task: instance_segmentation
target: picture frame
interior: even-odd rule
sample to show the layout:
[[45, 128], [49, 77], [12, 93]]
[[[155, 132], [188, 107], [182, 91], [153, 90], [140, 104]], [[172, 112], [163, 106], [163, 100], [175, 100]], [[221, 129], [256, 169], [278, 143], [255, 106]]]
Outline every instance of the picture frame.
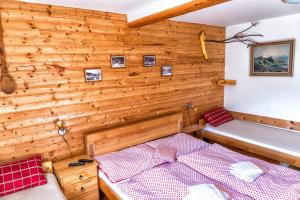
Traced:
[[121, 55], [114, 55], [112, 56], [111, 57], [111, 67], [114, 68], [125, 68], [126, 66], [126, 60], [125, 56]]
[[100, 68], [87, 68], [89, 69], [84, 69], [85, 81], [88, 82], [93, 82], [102, 81], [102, 69]]
[[143, 57], [143, 61], [144, 67], [155, 67], [156, 65], [156, 56], [154, 55], [144, 55]]
[[169, 65], [165, 65], [161, 67], [161, 76], [172, 76], [173, 74], [173, 67]]
[[295, 40], [288, 40], [284, 41], [272, 42], [255, 44], [250, 46], [250, 76], [293, 76], [294, 54]]

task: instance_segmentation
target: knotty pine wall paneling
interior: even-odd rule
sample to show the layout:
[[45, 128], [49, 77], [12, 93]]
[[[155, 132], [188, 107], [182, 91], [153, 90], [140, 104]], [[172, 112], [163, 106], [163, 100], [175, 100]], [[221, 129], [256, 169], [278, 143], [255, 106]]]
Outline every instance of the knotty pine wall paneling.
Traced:
[[[224, 92], [222, 87], [216, 85], [217, 80], [224, 79], [224, 44], [208, 44], [207, 49], [210, 61], [205, 61], [201, 55], [198, 35], [201, 31], [205, 31], [208, 39], [223, 39], [226, 31], [221, 27], [202, 25], [171, 21], [166, 21], [137, 29], [127, 29], [127, 20], [125, 15], [111, 13], [11, 1], [0, 1], [1, 21], [4, 28], [3, 34], [6, 57], [11, 75], [17, 80], [17, 91], [11, 95], [0, 94], [0, 161], [10, 160], [33, 154], [40, 153], [47, 159], [58, 160], [69, 156], [68, 149], [61, 137], [57, 135], [56, 120], [64, 120], [68, 131], [66, 137], [70, 144], [73, 154], [80, 154], [85, 152], [84, 141], [84, 133], [92, 129], [107, 127], [153, 116], [176, 112], [184, 112], [185, 125], [188, 125], [187, 115], [183, 108], [184, 103], [191, 102], [198, 106], [198, 111], [191, 111], [193, 121], [196, 122], [202, 112], [211, 108], [223, 105]], [[91, 83], [85, 83], [83, 68], [102, 67], [103, 81]], [[126, 68], [118, 69], [112, 69], [110, 65], [110, 55], [126, 55]], [[157, 66], [152, 68], [143, 67], [143, 55], [156, 55]], [[172, 65], [174, 75], [170, 77], [161, 77], [160, 67], [165, 64]]]

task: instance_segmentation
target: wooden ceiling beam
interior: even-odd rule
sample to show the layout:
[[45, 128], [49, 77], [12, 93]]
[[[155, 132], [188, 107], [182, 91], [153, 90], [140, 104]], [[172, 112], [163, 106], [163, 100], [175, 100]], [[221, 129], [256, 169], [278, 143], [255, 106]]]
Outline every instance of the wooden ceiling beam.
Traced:
[[128, 23], [128, 27], [131, 28], [136, 28], [155, 23], [171, 18], [175, 17], [195, 11], [212, 6], [230, 1], [232, 0], [193, 0], [189, 2], [169, 9], [158, 12], [130, 22]]

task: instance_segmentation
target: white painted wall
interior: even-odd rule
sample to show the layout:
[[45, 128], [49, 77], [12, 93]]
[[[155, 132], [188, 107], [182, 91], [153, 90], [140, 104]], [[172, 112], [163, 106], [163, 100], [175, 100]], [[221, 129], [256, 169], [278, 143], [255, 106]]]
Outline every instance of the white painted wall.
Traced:
[[[250, 51], [243, 45], [238, 43], [226, 45], [225, 68], [225, 75], [226, 79], [233, 79], [237, 80], [237, 86], [225, 86], [225, 107], [230, 110], [278, 118], [289, 120], [300, 121], [300, 14], [296, 14], [283, 17], [275, 18], [261, 21], [259, 25], [253, 29], [253, 32], [260, 33], [265, 37], [257, 40], [263, 42], [276, 41], [290, 39], [296, 39], [294, 66], [294, 77], [249, 77], [250, 57]], [[242, 30], [250, 25], [249, 23], [247, 24], [243, 24], [226, 27], [227, 37], [231, 36], [235, 33]]]

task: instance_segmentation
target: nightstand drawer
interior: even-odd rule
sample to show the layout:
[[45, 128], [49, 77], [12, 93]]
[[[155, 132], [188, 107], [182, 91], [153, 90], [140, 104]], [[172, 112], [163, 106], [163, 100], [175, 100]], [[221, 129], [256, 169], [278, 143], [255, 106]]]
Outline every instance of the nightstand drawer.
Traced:
[[[65, 195], [68, 200], [73, 199], [79, 200], [81, 199], [85, 199], [98, 200], [99, 198], [97, 169], [98, 163], [89, 156], [87, 155], [82, 155], [74, 157], [61, 161], [55, 162], [53, 166], [55, 174]], [[85, 165], [74, 167], [69, 167], [69, 163], [79, 162], [77, 161], [81, 159], [86, 159], [94, 161], [91, 163], [85, 163]]]
[[68, 176], [63, 177], [62, 180], [62, 184], [65, 186], [71, 184], [77, 183], [77, 182], [89, 179], [95, 177], [97, 177], [97, 168], [93, 167], [90, 167], [92, 168], [85, 170], [87, 171], [81, 171], [83, 172], [73, 174]]
[[77, 183], [66, 186], [64, 186], [63, 191], [64, 189], [64, 193], [67, 199], [71, 199], [87, 193], [98, 189], [97, 178], [98, 177], [93, 177], [95, 178], [92, 178], [78, 182]]
[[77, 197], [76, 197], [71, 200], [99, 200], [99, 189], [92, 191]]

